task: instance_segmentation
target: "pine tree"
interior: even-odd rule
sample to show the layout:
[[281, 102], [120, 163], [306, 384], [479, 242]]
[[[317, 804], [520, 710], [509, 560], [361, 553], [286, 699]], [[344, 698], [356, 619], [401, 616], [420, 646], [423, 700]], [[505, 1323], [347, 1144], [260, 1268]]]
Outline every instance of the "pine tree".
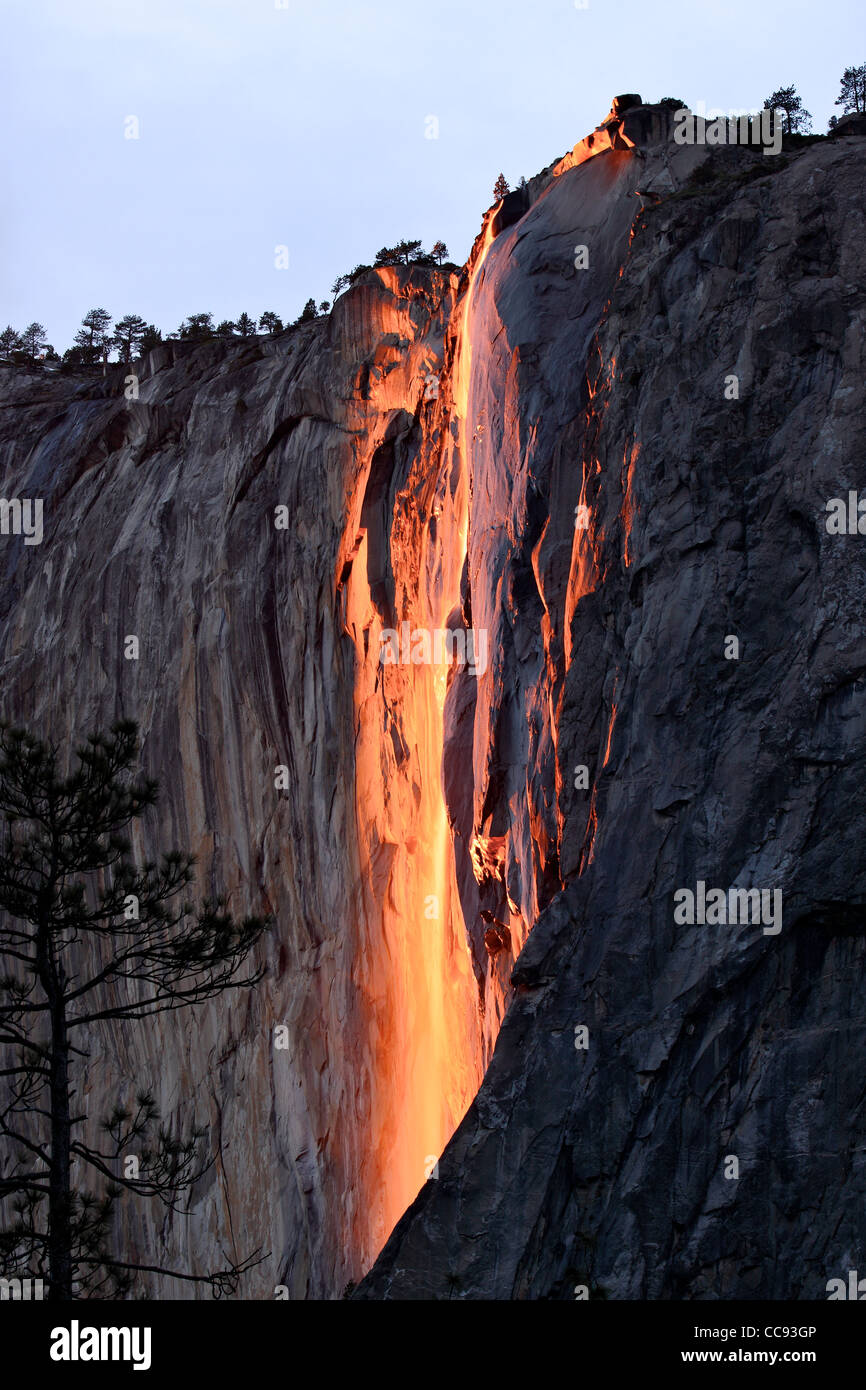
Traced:
[[52, 1300], [126, 1293], [141, 1269], [210, 1285], [216, 1293], [233, 1290], [252, 1257], [203, 1276], [124, 1259], [112, 1250], [110, 1236], [117, 1199], [124, 1193], [156, 1198], [175, 1211], [178, 1194], [192, 1185], [210, 1165], [203, 1157], [201, 1128], [180, 1136], [161, 1124], [150, 1090], [122, 1077], [99, 1138], [87, 1121], [80, 1094], [95, 1026], [135, 1025], [164, 1012], [190, 1007], [230, 990], [255, 985], [264, 972], [244, 964], [269, 924], [260, 917], [234, 921], [217, 902], [173, 904], [191, 880], [192, 858], [174, 851], [160, 862], [135, 865], [125, 831], [157, 802], [156, 783], [130, 779], [137, 748], [136, 725], [126, 720], [78, 748], [74, 770], [62, 776], [58, 751], [26, 732], [0, 726], [0, 944], [6, 967], [0, 982], [0, 1042], [7, 1052], [0, 1072], [5, 1090], [0, 1108], [0, 1275], [45, 1277]]
[[795, 86], [792, 85], [778, 89], [765, 100], [764, 108], [772, 111], [781, 110], [785, 113], [784, 128], [785, 132], [791, 134], [806, 134], [811, 126], [811, 115], [803, 105], [802, 98], [797, 94]]
[[846, 68], [840, 80], [840, 94], [834, 104], [843, 106], [843, 114], [852, 113], [866, 113], [866, 62], [858, 67], [852, 67]]
[[187, 319], [182, 322], [178, 331], [181, 339], [206, 340], [214, 335], [213, 317], [211, 313], [198, 313], [189, 315]]
[[35, 321], [26, 327], [21, 337], [22, 347], [31, 361], [35, 360], [44, 347], [48, 347], [45, 338], [45, 330], [44, 326]]
[[4, 356], [9, 356], [15, 351], [20, 349], [22, 345], [21, 335], [9, 324], [0, 334], [0, 353]]
[[106, 356], [110, 343], [109, 327], [113, 317], [103, 308], [89, 310], [82, 320], [82, 327], [74, 336], [74, 343], [80, 350], [81, 360], [90, 366]]
[[148, 327], [143, 318], [135, 314], [125, 316], [115, 324], [115, 330], [111, 344], [118, 349], [120, 360], [127, 365], [138, 354], [142, 340]]
[[154, 324], [147, 324], [142, 334], [139, 346], [140, 353], [148, 352], [163, 342], [161, 331]]
[[261, 316], [259, 320], [259, 328], [266, 330], [269, 334], [274, 335], [283, 331], [283, 325], [282, 321], [274, 311], [265, 311]]
[[254, 336], [256, 332], [256, 321], [243, 311], [238, 318], [235, 325], [237, 333], [244, 338]]
[[493, 196], [495, 201], [501, 201], [510, 190], [509, 184], [501, 171], [495, 183], [493, 191]]
[[439, 264], [450, 255], [447, 245], [441, 240], [437, 240], [432, 247], [432, 254], [436, 259]]
[[383, 247], [376, 255], [374, 262], [374, 267], [399, 264], [407, 264], [423, 255], [421, 240], [402, 240], [393, 247]]

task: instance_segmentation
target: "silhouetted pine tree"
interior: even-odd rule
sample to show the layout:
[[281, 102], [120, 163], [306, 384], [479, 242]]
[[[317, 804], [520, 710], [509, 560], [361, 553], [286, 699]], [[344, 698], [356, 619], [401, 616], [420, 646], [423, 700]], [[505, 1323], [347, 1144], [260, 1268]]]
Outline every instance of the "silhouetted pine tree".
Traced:
[[137, 749], [136, 725], [125, 720], [77, 750], [75, 768], [65, 777], [58, 771], [58, 751], [24, 731], [0, 726], [0, 941], [5, 973], [0, 979], [0, 1043], [3, 1047], [0, 1110], [0, 1272], [4, 1277], [43, 1276], [52, 1299], [124, 1294], [138, 1271], [147, 1270], [210, 1285], [216, 1294], [235, 1289], [240, 1274], [257, 1262], [255, 1255], [203, 1276], [125, 1260], [109, 1248], [115, 1202], [124, 1191], [160, 1200], [177, 1211], [176, 1200], [211, 1164], [203, 1155], [204, 1129], [178, 1136], [162, 1125], [150, 1091], [138, 1086], [134, 1103], [123, 1103], [122, 1081], [98, 1139], [86, 1124], [79, 1086], [95, 1026], [120, 1021], [133, 1023], [208, 1000], [225, 991], [255, 985], [264, 971], [244, 965], [269, 922], [256, 916], [235, 922], [218, 902], [172, 905], [191, 880], [192, 859], [176, 851], [136, 867], [124, 831], [158, 800], [156, 782], [130, 780]]

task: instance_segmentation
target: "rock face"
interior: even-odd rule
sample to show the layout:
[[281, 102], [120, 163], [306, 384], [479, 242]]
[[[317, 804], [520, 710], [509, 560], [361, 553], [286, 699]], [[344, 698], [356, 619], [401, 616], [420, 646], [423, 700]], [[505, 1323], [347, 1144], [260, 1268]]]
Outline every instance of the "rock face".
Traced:
[[[121, 716], [139, 720], [143, 770], [161, 781], [161, 804], [136, 848], [150, 857], [175, 846], [198, 855], [200, 894], [226, 893], [232, 911], [273, 911], [277, 925], [267, 951], [268, 979], [253, 995], [225, 996], [210, 1008], [93, 1038], [78, 1095], [94, 1124], [137, 1084], [152, 1083], [164, 1116], [207, 1123], [218, 1162], [195, 1199], [190, 1221], [127, 1207], [119, 1239], [169, 1267], [204, 1271], [260, 1248], [270, 1256], [244, 1284], [243, 1295], [269, 1297], [280, 1284], [295, 1298], [336, 1295], [371, 1262], [397, 1217], [424, 1181], [426, 1154], [435, 1158], [481, 1081], [479, 1015], [466, 942], [438, 940], [438, 990], [462, 964], [465, 987], [448, 1009], [440, 999], [441, 1027], [462, 1025], [468, 1035], [440, 1065], [455, 1095], [419, 1118], [409, 1107], [410, 1065], [427, 1061], [422, 1025], [429, 1022], [428, 981], [411, 968], [427, 958], [417, 928], [395, 943], [391, 904], [429, 868], [411, 824], [420, 773], [417, 742], [403, 744], [378, 702], [363, 711], [364, 684], [379, 652], [364, 667], [345, 595], [355, 562], [373, 573], [381, 560], [374, 495], [387, 500], [391, 468], [412, 457], [413, 423], [456, 291], [456, 276], [383, 270], [342, 298], [329, 317], [289, 335], [248, 345], [166, 346], [141, 365], [139, 399], [125, 399], [123, 369], [96, 383], [4, 377], [3, 497], [44, 498], [45, 534], [41, 546], [3, 537], [2, 658], [3, 715], [70, 745]], [[373, 719], [376, 749], [407, 767], [392, 796], [391, 821], [405, 811], [400, 847], [364, 753]], [[160, 1281], [155, 1293], [189, 1297], [189, 1285]], [[433, 1132], [405, 1135], [404, 1111], [416, 1127], [428, 1119]], [[124, 659], [129, 635], [139, 638], [139, 660]], [[386, 1164], [400, 1162], [400, 1182], [387, 1181]], [[424, 786], [440, 787], [438, 763]]]
[[[68, 741], [120, 715], [140, 720], [144, 769], [160, 778], [165, 802], [138, 847], [150, 854], [174, 844], [198, 852], [202, 891], [226, 891], [233, 909], [275, 912], [265, 984], [206, 1012], [95, 1039], [81, 1095], [95, 1122], [125, 1085], [153, 1079], [165, 1113], [208, 1119], [219, 1161], [188, 1222], [130, 1211], [119, 1235], [134, 1247], [200, 1269], [260, 1246], [271, 1254], [242, 1290], [246, 1296], [332, 1297], [369, 1269], [354, 1298], [574, 1298], [577, 1285], [606, 1298], [823, 1297], [826, 1280], [856, 1267], [864, 1245], [864, 1108], [859, 1070], [866, 887], [859, 861], [866, 681], [863, 537], [828, 533], [826, 503], [860, 484], [866, 443], [863, 360], [866, 146], [858, 135], [782, 153], [675, 145], [670, 112], [630, 97], [589, 138], [488, 214], [462, 277], [410, 267], [367, 273], [324, 319], [271, 341], [157, 350], [142, 367], [139, 400], [124, 400], [122, 370], [97, 383], [0, 377], [2, 496], [45, 498], [43, 545], [5, 536], [0, 621], [3, 714]], [[675, 893], [710, 888], [782, 891], [782, 926], [677, 922]], [[483, 635], [486, 660], [468, 664], [403, 659], [402, 626], [416, 632]], [[139, 662], [124, 660], [127, 634], [140, 636]]]
[[[440, 1164], [355, 1296], [573, 1299], [576, 1288], [606, 1298], [822, 1298], [828, 1279], [856, 1266], [866, 1236], [863, 1087], [855, 1059], [864, 1024], [864, 878], [858, 846], [866, 799], [863, 764], [866, 572], [860, 535], [828, 535], [826, 503], [862, 483], [866, 422], [863, 359], [866, 146], [826, 142], [780, 160], [719, 150], [685, 187], [630, 218], [628, 194], [678, 170], [657, 146], [574, 163], [491, 248], [471, 332], [493, 345], [472, 387], [489, 412], [493, 440], [473, 458], [476, 498], [503, 519], [508, 538], [491, 558], [485, 524], [471, 526], [474, 615], [484, 603], [504, 667], [498, 697], [515, 708], [479, 731], [501, 788], [494, 813], [511, 820], [515, 899], [534, 926], [513, 974], [516, 991], [480, 1092]], [[677, 924], [674, 893], [708, 887], [781, 889], [783, 926]], [[573, 244], [589, 245], [589, 272], [566, 271]], [[584, 528], [570, 533], [574, 502], [586, 508]], [[539, 870], [539, 858], [567, 885], [559, 892]]]

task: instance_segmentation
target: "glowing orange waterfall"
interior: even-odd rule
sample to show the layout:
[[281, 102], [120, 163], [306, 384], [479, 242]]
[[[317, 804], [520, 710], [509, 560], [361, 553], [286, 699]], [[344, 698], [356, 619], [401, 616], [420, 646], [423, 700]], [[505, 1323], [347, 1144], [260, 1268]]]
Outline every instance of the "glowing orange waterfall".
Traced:
[[[367, 529], [359, 526], [346, 592], [346, 625], [356, 647], [356, 814], [361, 880], [358, 892], [361, 948], [353, 977], [369, 1023], [364, 1087], [369, 1089], [361, 1160], [361, 1208], [356, 1215], [359, 1248], [372, 1258], [427, 1178], [436, 1176], [434, 1165], [477, 1090], [482, 1076], [482, 1031], [479, 1000], [456, 883], [452, 843], [442, 784], [445, 700], [449, 681], [449, 662], [381, 661], [383, 631], [441, 633], [459, 603], [461, 575], [468, 546], [471, 461], [466, 443], [471, 358], [470, 327], [472, 289], [492, 236], [488, 227], [474, 249], [467, 286], [448, 329], [440, 397], [427, 412], [422, 411], [423, 441], [388, 521], [390, 558], [394, 580], [394, 613], [386, 616], [370, 591]], [[374, 403], [380, 422], [365, 465], [367, 476], [406, 384], [394, 369], [383, 373]], [[415, 332], [407, 317], [383, 327], [406, 340]], [[451, 431], [451, 410], [457, 418], [457, 441]]]

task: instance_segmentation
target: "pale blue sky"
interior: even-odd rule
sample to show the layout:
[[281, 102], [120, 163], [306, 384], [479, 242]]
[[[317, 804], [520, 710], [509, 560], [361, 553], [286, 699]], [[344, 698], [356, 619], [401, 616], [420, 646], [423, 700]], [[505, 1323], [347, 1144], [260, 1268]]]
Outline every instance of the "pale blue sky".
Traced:
[[[795, 81], [819, 131], [827, 128], [843, 67], [866, 60], [863, 0], [718, 0], [592, 0], [581, 10], [570, 0], [319, 1], [276, 0], [3, 0], [0, 17], [3, 108], [0, 326], [40, 320], [58, 351], [68, 346], [84, 312], [98, 304], [116, 316], [135, 311], [169, 332], [190, 312], [211, 311], [217, 320], [272, 308], [288, 321], [310, 296], [329, 299], [333, 278], [401, 237], [445, 238], [456, 262], [465, 259], [500, 168], [512, 184], [560, 156], [607, 114], [613, 94], [637, 90], [648, 101], [670, 96], [727, 108], [757, 108], [775, 86]], [[124, 119], [133, 114], [140, 122], [139, 140], [124, 139]], [[289, 246], [289, 270], [274, 267], [274, 246]], [[438, 118], [439, 139], [424, 138], [429, 115]]]

